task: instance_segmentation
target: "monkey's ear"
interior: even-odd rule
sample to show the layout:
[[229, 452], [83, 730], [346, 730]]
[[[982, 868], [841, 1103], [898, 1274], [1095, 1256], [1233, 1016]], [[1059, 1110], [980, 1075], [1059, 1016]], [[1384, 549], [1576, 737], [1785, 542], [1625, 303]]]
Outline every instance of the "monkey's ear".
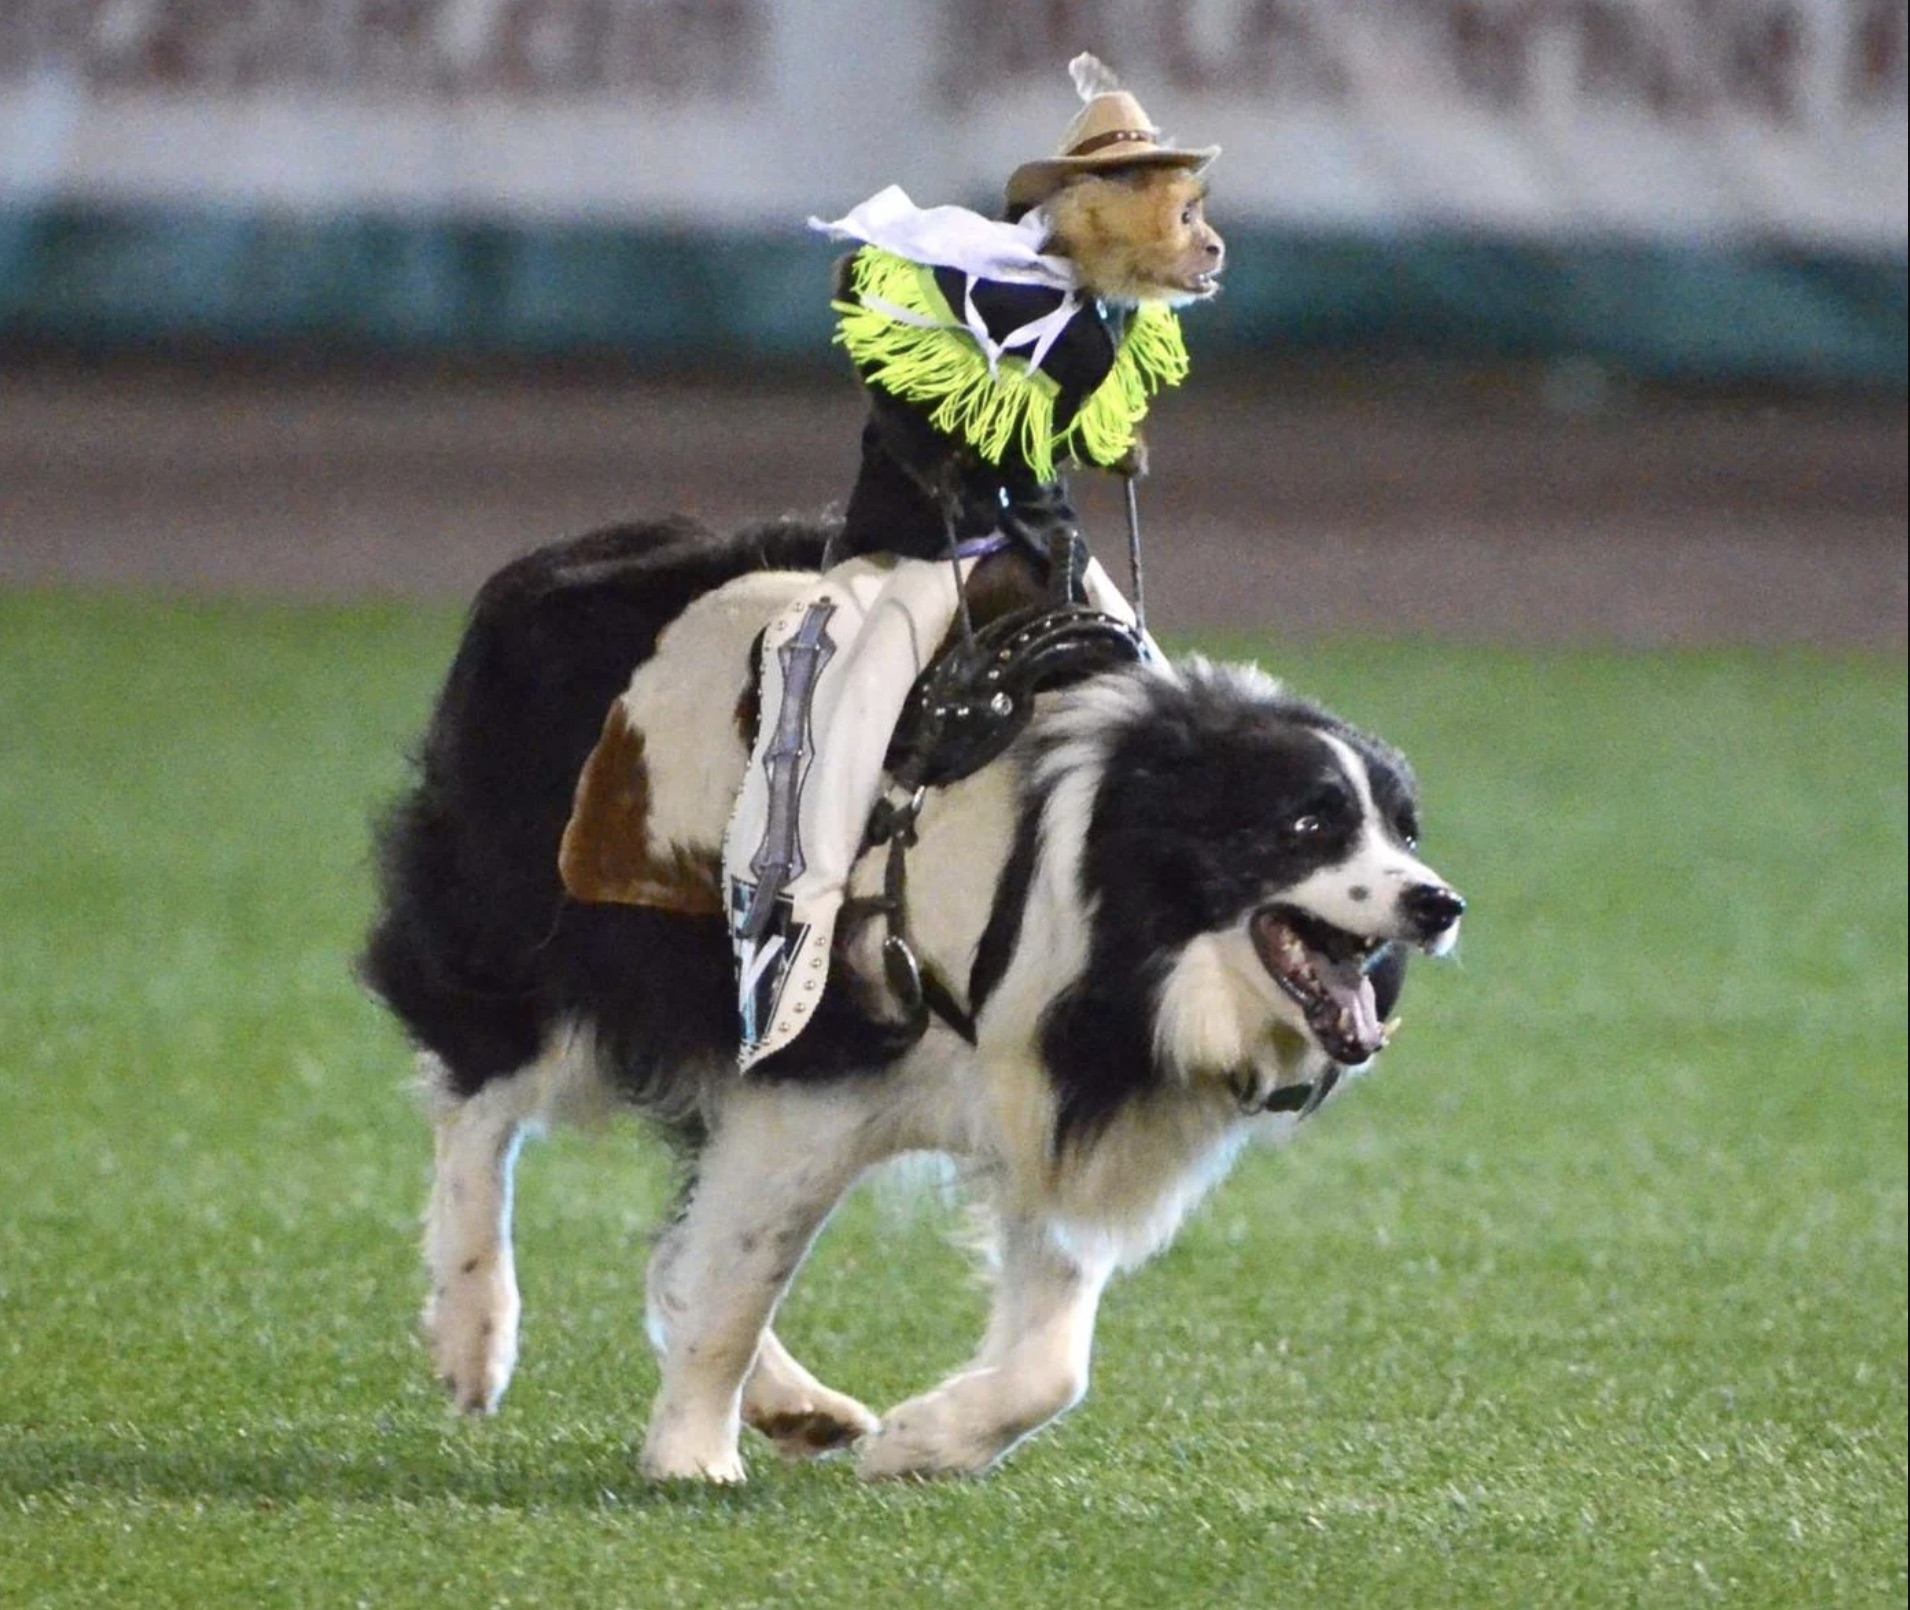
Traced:
[[1097, 57], [1090, 53], [1083, 52], [1071, 60], [1067, 69], [1082, 101], [1087, 102], [1101, 95], [1118, 92], [1122, 87], [1118, 76]]

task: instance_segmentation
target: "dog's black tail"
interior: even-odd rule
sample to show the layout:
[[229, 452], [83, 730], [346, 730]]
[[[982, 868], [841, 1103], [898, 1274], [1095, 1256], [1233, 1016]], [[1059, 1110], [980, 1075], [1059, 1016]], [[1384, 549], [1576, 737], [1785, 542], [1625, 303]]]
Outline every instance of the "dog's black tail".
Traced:
[[[830, 532], [826, 525], [783, 520], [719, 540], [693, 520], [679, 519], [607, 529], [538, 550], [503, 567], [481, 589], [415, 759], [417, 781], [388, 809], [378, 833], [381, 906], [360, 961], [360, 974], [420, 1045], [445, 1061], [454, 1089], [464, 1095], [534, 1059], [574, 990], [565, 973], [591, 965], [592, 937], [652, 914], [614, 908], [566, 908], [557, 857], [576, 782], [611, 704], [654, 649], [658, 635], [695, 598], [752, 569], [815, 569]], [[567, 942], [553, 947], [561, 918]]]

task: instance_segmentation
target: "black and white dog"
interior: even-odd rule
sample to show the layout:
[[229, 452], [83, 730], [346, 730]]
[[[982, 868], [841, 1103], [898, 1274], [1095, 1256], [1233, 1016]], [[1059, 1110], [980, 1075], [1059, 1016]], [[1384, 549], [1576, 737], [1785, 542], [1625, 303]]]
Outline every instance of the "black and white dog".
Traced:
[[[464, 1410], [494, 1410], [516, 1363], [519, 1305], [510, 1239], [511, 1172], [526, 1128], [607, 1104], [634, 1106], [686, 1149], [693, 1183], [649, 1263], [646, 1316], [662, 1370], [643, 1461], [653, 1477], [740, 1481], [745, 1423], [794, 1456], [855, 1444], [867, 1476], [978, 1472], [1084, 1394], [1097, 1304], [1109, 1276], [1157, 1251], [1252, 1136], [1284, 1136], [1381, 1050], [1409, 948], [1444, 954], [1456, 942], [1463, 900], [1418, 857], [1415, 783], [1401, 756], [1247, 668], [1190, 661], [1107, 672], [1049, 699], [1007, 755], [927, 800], [909, 870], [912, 939], [973, 1016], [975, 1045], [938, 1020], [911, 1045], [866, 1032], [884, 985], [851, 942], [838, 947], [822, 1011], [785, 1054], [739, 1075], [731, 951], [723, 918], [568, 900], [557, 859], [578, 776], [610, 706], [675, 627], [697, 636], [647, 738], [699, 755], [701, 790], [664, 829], [676, 853], [712, 862], [744, 754], [751, 639], [815, 575], [826, 530], [784, 522], [719, 540], [686, 521], [611, 530], [537, 552], [501, 570], [481, 591], [419, 755], [419, 778], [383, 827], [383, 904], [363, 972], [417, 1044], [436, 1131], [426, 1326], [437, 1369]], [[875, 1163], [913, 1150], [953, 1155], [992, 1217], [998, 1269], [990, 1323], [968, 1367], [882, 1416], [815, 1380], [770, 1329], [779, 1300], [836, 1201]]]

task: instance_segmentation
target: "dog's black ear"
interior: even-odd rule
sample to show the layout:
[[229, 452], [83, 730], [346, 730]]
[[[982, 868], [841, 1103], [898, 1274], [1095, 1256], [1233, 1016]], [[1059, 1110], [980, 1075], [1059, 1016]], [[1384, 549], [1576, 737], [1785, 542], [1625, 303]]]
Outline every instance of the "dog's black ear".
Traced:
[[1405, 946], [1394, 944], [1386, 947], [1367, 970], [1374, 992], [1377, 1017], [1384, 1023], [1393, 1015], [1404, 984], [1409, 952]]

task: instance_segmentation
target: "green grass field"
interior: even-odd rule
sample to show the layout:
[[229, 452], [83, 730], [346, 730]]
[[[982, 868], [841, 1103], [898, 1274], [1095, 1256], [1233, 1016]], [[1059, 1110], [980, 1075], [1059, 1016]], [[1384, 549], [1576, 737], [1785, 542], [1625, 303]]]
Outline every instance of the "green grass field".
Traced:
[[[497, 1421], [454, 1424], [413, 1336], [428, 1138], [405, 1093], [406, 1054], [348, 972], [370, 902], [366, 816], [395, 787], [458, 627], [448, 611], [173, 604], [0, 593], [0, 1606], [701, 1605], [1221, 1606], [1904, 1605], [1906, 1596], [1906, 696], [1903, 664], [1803, 656], [1545, 656], [1378, 645], [1260, 651], [1270, 664], [1412, 753], [1426, 786], [1430, 857], [1473, 897], [1463, 963], [1419, 972], [1387, 1066], [1287, 1152], [1250, 1156], [1169, 1254], [1109, 1293], [1089, 1401], [980, 1483], [865, 1488], [845, 1464], [780, 1467], [758, 1442], [744, 1490], [652, 1490], [633, 1471], [654, 1373], [639, 1327], [644, 1236], [669, 1190], [659, 1153], [633, 1129], [558, 1137], [526, 1154], [518, 1200], [525, 1358]], [[881, 1407], [961, 1360], [983, 1311], [939, 1205], [875, 1191], [840, 1217], [785, 1311], [784, 1334], [819, 1373]]]

